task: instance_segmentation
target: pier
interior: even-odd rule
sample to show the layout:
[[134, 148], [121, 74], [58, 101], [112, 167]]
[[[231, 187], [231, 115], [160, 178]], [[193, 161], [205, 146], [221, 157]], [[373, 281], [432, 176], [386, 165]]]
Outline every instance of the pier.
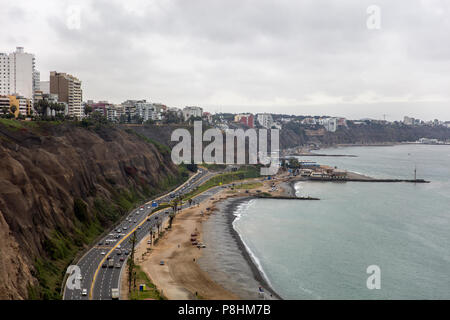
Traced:
[[317, 181], [321, 181], [342, 182], [376, 182], [393, 183], [397, 183], [401, 182], [406, 183], [430, 183], [430, 181], [427, 181], [423, 179], [382, 179], [368, 178], [370, 179], [364, 178], [343, 178], [335, 179], [327, 177], [317, 177], [311, 178], [311, 177], [304, 180]]

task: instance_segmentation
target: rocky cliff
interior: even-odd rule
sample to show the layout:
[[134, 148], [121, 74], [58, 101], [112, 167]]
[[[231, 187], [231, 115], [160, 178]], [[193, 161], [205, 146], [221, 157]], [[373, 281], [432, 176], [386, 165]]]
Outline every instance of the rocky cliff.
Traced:
[[187, 177], [187, 173], [171, 163], [168, 149], [156, 142], [143, 138], [130, 131], [103, 125], [85, 128], [78, 124], [28, 123], [11, 120], [0, 120], [0, 238], [2, 242], [0, 249], [0, 299], [57, 298], [65, 268], [79, 252], [105, 229], [139, 202], [167, 190]]

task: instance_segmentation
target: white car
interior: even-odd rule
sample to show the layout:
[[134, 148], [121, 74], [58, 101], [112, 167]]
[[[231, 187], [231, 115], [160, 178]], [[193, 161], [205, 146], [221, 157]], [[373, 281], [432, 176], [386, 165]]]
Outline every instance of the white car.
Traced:
[[118, 245], [117, 248], [120, 249], [121, 247], [121, 245]]
[[101, 255], [105, 255], [106, 253], [107, 252], [103, 251], [102, 250]]
[[82, 290], [82, 294], [81, 292], [82, 296], [87, 296], [87, 289], [85, 288], [83, 289]]

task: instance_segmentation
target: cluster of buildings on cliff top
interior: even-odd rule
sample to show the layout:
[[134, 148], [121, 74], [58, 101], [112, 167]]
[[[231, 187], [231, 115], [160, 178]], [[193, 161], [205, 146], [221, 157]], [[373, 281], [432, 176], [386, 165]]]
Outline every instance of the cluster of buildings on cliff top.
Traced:
[[25, 52], [23, 47], [17, 47], [15, 51], [11, 53], [0, 53], [0, 110], [4, 113], [6, 109], [16, 117], [29, 117], [35, 114], [34, 106], [40, 100], [44, 99], [53, 102], [61, 104], [65, 106], [64, 115], [80, 118], [84, 116], [84, 110], [82, 100], [82, 96], [81, 81], [74, 76], [66, 73], [53, 71], [50, 73], [48, 81], [40, 81], [40, 73], [36, 68], [35, 55]]
[[[13, 53], [0, 53], [0, 116], [8, 114], [17, 118], [30, 118], [37, 113], [36, 105], [42, 100], [64, 106], [59, 109], [59, 115], [66, 117], [81, 119], [94, 112], [104, 116], [110, 121], [125, 123], [178, 123], [201, 119], [222, 129], [239, 126], [250, 127], [276, 128], [281, 129], [286, 123], [294, 122], [305, 126], [307, 136], [322, 135], [326, 132], [334, 132], [340, 127], [347, 127], [347, 119], [337, 117], [311, 117], [278, 115], [266, 113], [253, 114], [249, 113], [233, 114], [212, 114], [197, 106], [187, 106], [183, 108], [168, 107], [161, 103], [155, 103], [144, 100], [127, 100], [119, 104], [110, 103], [106, 101], [95, 102], [91, 100], [83, 102], [82, 81], [75, 76], [64, 72], [50, 71], [49, 80], [41, 81], [40, 73], [36, 68], [35, 54], [25, 52], [23, 47], [17, 47]], [[450, 122], [444, 122], [437, 120], [426, 122], [406, 116], [402, 124], [412, 126], [429, 125], [450, 127]], [[365, 119], [351, 122], [356, 125], [365, 125], [371, 122], [388, 122], [379, 120]], [[55, 110], [48, 109], [46, 116], [55, 116]]]

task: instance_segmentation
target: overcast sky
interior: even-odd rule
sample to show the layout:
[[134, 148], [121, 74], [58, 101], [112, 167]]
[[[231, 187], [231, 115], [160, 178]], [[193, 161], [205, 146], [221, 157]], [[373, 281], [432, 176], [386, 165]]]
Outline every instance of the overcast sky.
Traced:
[[[36, 55], [36, 66], [41, 72], [41, 80], [48, 80], [50, 70], [70, 73], [82, 79], [83, 99], [104, 100], [119, 103], [127, 99], [144, 99], [178, 107], [197, 105], [213, 112], [271, 112], [276, 113], [344, 116], [351, 119], [368, 118], [395, 120], [407, 115], [427, 120], [437, 118], [450, 121], [450, 1], [444, 0], [329, 1], [321, 0], [252, 0], [145, 0], [42, 1], [0, 0], [0, 52], [12, 52], [17, 45]], [[379, 30], [367, 28], [367, 20], [373, 23], [376, 17], [366, 9], [374, 3], [381, 9]]]

